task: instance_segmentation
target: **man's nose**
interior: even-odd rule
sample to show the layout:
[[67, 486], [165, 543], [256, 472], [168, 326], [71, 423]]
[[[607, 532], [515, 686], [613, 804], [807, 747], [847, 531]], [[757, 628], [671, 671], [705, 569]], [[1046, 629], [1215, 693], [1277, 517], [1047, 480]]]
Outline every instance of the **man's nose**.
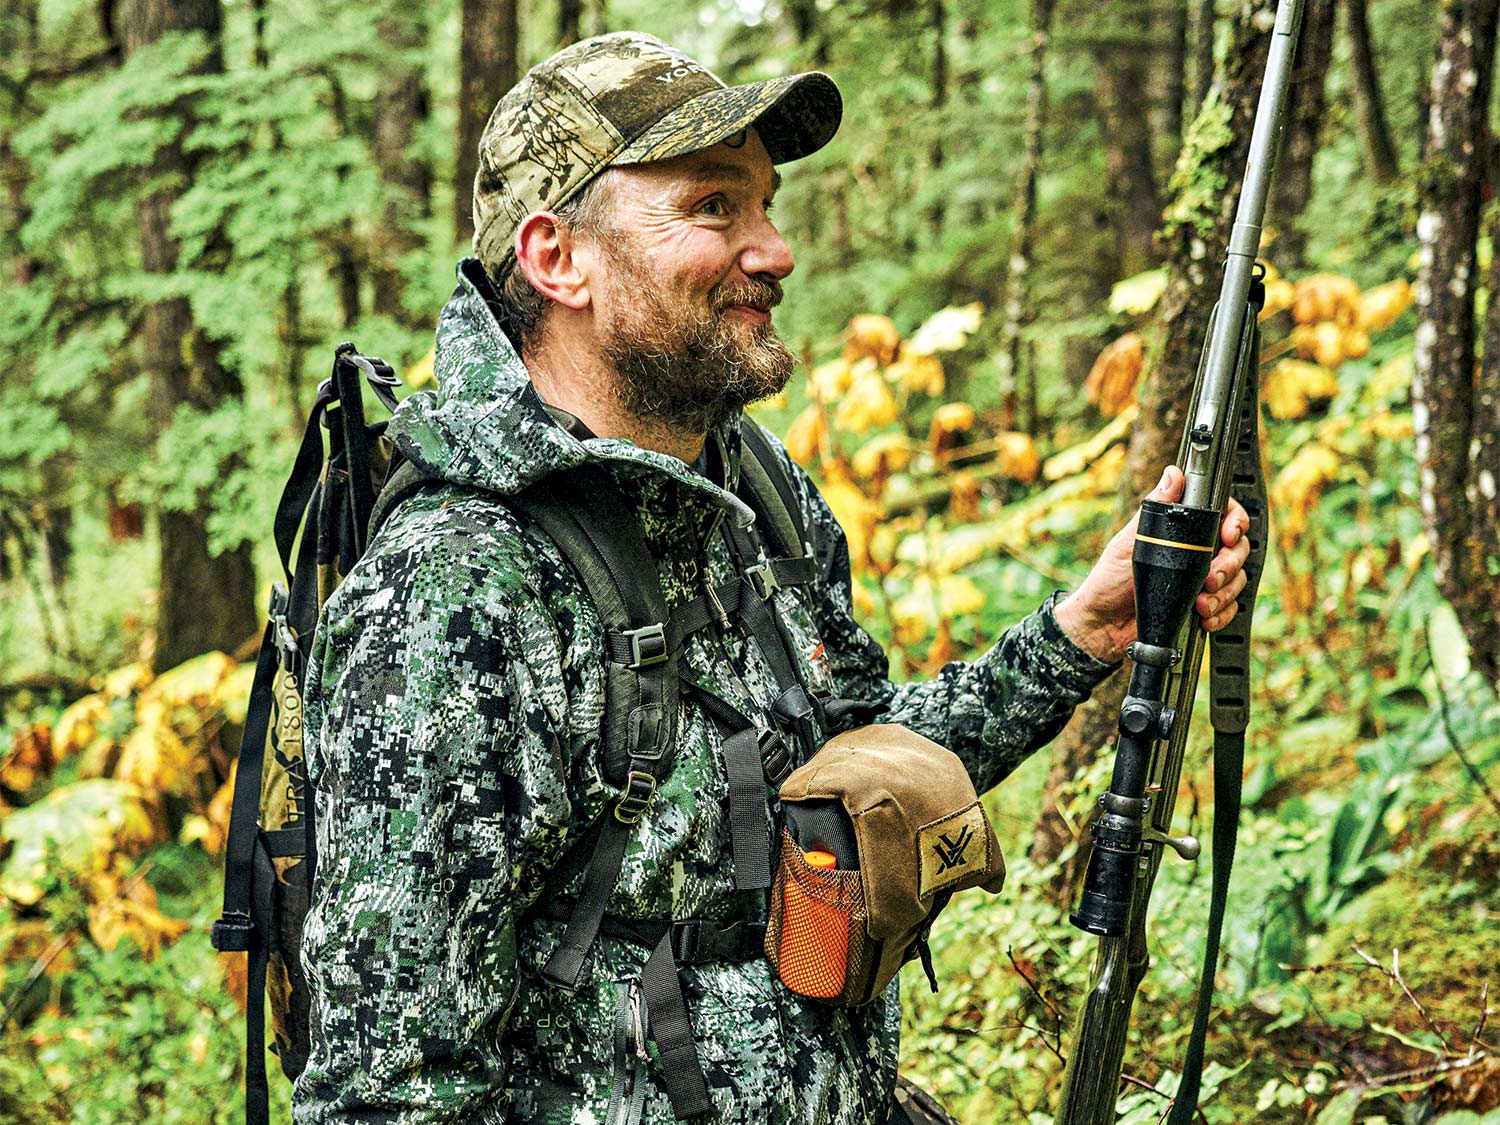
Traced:
[[740, 257], [739, 264], [743, 272], [750, 277], [768, 277], [779, 282], [793, 271], [795, 264], [792, 252], [778, 230], [768, 217], [762, 217]]

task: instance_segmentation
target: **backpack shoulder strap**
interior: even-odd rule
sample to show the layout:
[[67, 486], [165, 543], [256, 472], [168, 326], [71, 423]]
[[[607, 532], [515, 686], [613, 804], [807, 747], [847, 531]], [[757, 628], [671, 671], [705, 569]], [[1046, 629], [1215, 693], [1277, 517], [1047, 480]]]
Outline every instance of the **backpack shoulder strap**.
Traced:
[[812, 555], [807, 528], [794, 487], [766, 431], [751, 419], [745, 418], [741, 424], [742, 446], [739, 493], [764, 522], [769, 572], [763, 576], [749, 575], [763, 597], [778, 587], [810, 584], [816, 576], [816, 562]]
[[672, 768], [675, 753], [678, 693], [678, 647], [669, 642], [667, 609], [656, 566], [629, 507], [617, 495], [616, 487], [606, 471], [587, 466], [554, 475], [508, 501], [549, 536], [581, 579], [602, 620], [605, 632], [605, 713], [602, 732], [605, 775], [623, 790], [605, 817], [586, 870], [583, 886], [562, 942], [544, 970], [546, 976], [572, 988], [578, 982], [619, 873], [630, 828], [642, 817], [657, 787]]

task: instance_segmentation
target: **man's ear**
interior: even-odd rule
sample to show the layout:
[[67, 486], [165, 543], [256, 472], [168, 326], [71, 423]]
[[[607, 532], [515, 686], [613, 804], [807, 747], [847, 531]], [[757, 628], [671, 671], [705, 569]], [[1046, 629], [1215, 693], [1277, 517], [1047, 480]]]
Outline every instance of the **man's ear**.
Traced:
[[535, 212], [526, 218], [517, 231], [515, 244], [518, 269], [535, 290], [547, 298], [569, 309], [582, 310], [590, 304], [588, 278], [574, 257], [575, 243], [570, 231], [550, 212]]

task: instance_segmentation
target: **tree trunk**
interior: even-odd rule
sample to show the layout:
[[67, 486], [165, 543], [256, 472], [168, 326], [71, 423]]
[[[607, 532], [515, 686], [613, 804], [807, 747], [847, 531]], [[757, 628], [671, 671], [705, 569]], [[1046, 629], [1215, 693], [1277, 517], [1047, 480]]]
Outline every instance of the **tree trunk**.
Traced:
[[517, 0], [461, 0], [460, 75], [457, 135], [454, 224], [456, 241], [470, 241], [474, 232], [472, 211], [473, 185], [478, 165], [478, 148], [483, 130], [493, 106], [518, 80], [518, 31]]
[[1188, 12], [1185, 0], [1174, 0], [1160, 15], [1165, 58], [1154, 68], [1159, 77], [1161, 104], [1161, 121], [1159, 133], [1162, 139], [1166, 166], [1171, 167], [1182, 140], [1183, 118], [1187, 86]]
[[1030, 430], [1037, 423], [1034, 414], [1035, 392], [1023, 394], [1019, 385], [1022, 371], [1022, 333], [1032, 317], [1029, 287], [1029, 274], [1034, 246], [1037, 205], [1037, 185], [1042, 157], [1047, 106], [1045, 66], [1055, 0], [1032, 0], [1031, 20], [1032, 40], [1025, 113], [1023, 164], [1012, 206], [1012, 240], [1003, 298], [1004, 318], [999, 356], [999, 382], [1004, 397], [1005, 429], [1017, 429], [1018, 406], [1023, 398], [1034, 406], [1021, 427]]
[[[1110, 182], [1118, 190], [1118, 226], [1122, 243], [1122, 258], [1127, 277], [1151, 267], [1158, 258], [1152, 241], [1162, 213], [1157, 184], [1149, 113], [1143, 111], [1147, 103], [1147, 60], [1138, 45], [1100, 41], [1094, 49], [1095, 72], [1094, 93]], [[1116, 0], [1103, 11], [1125, 27], [1148, 27], [1149, 7], [1143, 0]]]
[[392, 317], [408, 327], [416, 327], [427, 316], [414, 314], [403, 306], [404, 285], [400, 259], [423, 243], [417, 228], [418, 220], [430, 213], [431, 168], [412, 151], [419, 125], [428, 116], [428, 97], [419, 56], [426, 40], [423, 10], [420, 6], [404, 7], [393, 4], [378, 22], [378, 34], [387, 53], [376, 94], [372, 148], [378, 172], [385, 187], [385, 203], [369, 266], [374, 312]]
[[[1486, 123], [1495, 50], [1497, 4], [1492, 0], [1447, 0], [1442, 9], [1441, 37], [1431, 82], [1430, 113], [1419, 193], [1420, 264], [1416, 292], [1419, 323], [1415, 341], [1413, 395], [1422, 512], [1439, 590], [1453, 603], [1471, 646], [1474, 665], [1492, 681], [1500, 681], [1500, 608], [1488, 564], [1500, 565], [1500, 552], [1494, 540], [1496, 475], [1494, 435], [1480, 428], [1494, 426], [1497, 355], [1490, 355], [1478, 387], [1475, 378], [1475, 295], [1478, 267], [1476, 245], [1490, 137]], [[1500, 333], [1492, 314], [1489, 327], [1496, 340]]]
[[[946, 15], [945, 0], [930, 0], [930, 18], [934, 39], [931, 81], [932, 85], [931, 104], [935, 131], [930, 153], [930, 161], [934, 174], [940, 171], [944, 161], [943, 137], [944, 113], [948, 98], [948, 58], [946, 42]], [[940, 194], [929, 210], [929, 221], [935, 237], [941, 234], [946, 212]]]
[[[164, 669], [210, 649], [231, 649], [256, 630], [255, 580], [249, 544], [214, 557], [208, 549], [207, 512], [199, 506], [188, 512], [162, 511], [158, 514], [159, 573], [156, 666]], [[145, 368], [152, 372], [149, 409], [154, 425], [164, 431], [181, 405], [208, 411], [241, 393], [238, 375], [223, 365], [218, 348], [194, 323], [188, 300], [178, 297], [152, 303], [142, 313], [140, 337]], [[179, 246], [169, 233], [170, 210], [194, 174], [197, 157], [176, 139], [158, 148], [148, 173], [157, 187], [140, 201], [138, 215], [142, 268], [146, 273], [166, 275], [178, 268]], [[127, 57], [173, 31], [197, 31], [205, 33], [213, 47], [203, 66], [209, 73], [223, 69], [218, 45], [221, 25], [218, 0], [123, 0], [120, 12], [120, 30]], [[192, 106], [184, 98], [164, 111], [189, 120]]]
[[1350, 47], [1350, 83], [1363, 145], [1364, 161], [1367, 173], [1377, 184], [1389, 184], [1399, 176], [1399, 160], [1388, 123], [1378, 78], [1366, 8], [1366, 0], [1344, 0]]
[[1214, 52], [1216, 7], [1215, 0], [1191, 0], [1192, 6], [1191, 50], [1192, 56], [1192, 78], [1187, 97], [1186, 120], [1192, 120], [1200, 110], [1214, 77]]
[[558, 0], [557, 44], [559, 48], [564, 47], [578, 41], [581, 37], [582, 0]]
[[[1157, 481], [1164, 466], [1175, 458], [1208, 319], [1222, 279], [1220, 270], [1234, 214], [1267, 57], [1276, 0], [1247, 0], [1236, 13], [1217, 100], [1213, 99], [1208, 112], [1228, 115], [1227, 129], [1200, 130], [1212, 147], [1198, 147], [1183, 154], [1195, 173], [1185, 180], [1191, 186], [1208, 177], [1222, 177], [1232, 188], [1193, 209], [1186, 194], [1174, 201], [1158, 238], [1165, 254], [1168, 283], [1159, 305], [1154, 341], [1140, 393], [1140, 413], [1131, 436], [1120, 506], [1122, 521]], [[1053, 822], [1063, 784], [1079, 773], [1112, 735], [1128, 678], [1118, 673], [1098, 689], [1057, 740], [1040, 822], [1033, 837], [1033, 859], [1042, 864], [1055, 858], [1070, 836]]]
[[1287, 125], [1283, 137], [1268, 209], [1268, 219], [1279, 230], [1274, 255], [1283, 272], [1295, 272], [1304, 266], [1306, 234], [1299, 221], [1311, 194], [1313, 166], [1326, 107], [1326, 78], [1331, 57], [1336, 10], [1334, 0], [1307, 0], [1294, 63]]

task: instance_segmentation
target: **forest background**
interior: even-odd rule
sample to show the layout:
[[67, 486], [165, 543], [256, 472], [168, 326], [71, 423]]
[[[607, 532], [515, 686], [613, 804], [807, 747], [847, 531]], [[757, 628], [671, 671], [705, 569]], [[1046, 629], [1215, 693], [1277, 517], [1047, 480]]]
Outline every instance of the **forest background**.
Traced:
[[[244, 968], [210, 952], [231, 764], [274, 559], [270, 516], [309, 405], [341, 339], [388, 358], [416, 387], [430, 382], [431, 330], [466, 242], [475, 139], [494, 101], [521, 70], [578, 36], [633, 26], [666, 37], [735, 82], [817, 67], [836, 75], [847, 105], [837, 140], [788, 172], [774, 214], [799, 259], [776, 323], [805, 363], [787, 394], [757, 410], [817, 476], [851, 536], [860, 614], [905, 677], [978, 652], [1055, 587], [1073, 584], [1173, 453], [1225, 241], [1270, 30], [1271, 0], [662, 0], [89, 0], [13, 0], [0, 11], [0, 844], [0, 1122], [238, 1121]], [[1493, 245], [1495, 0], [1308, 0], [1290, 123], [1268, 221], [1263, 444], [1274, 504], [1268, 573], [1256, 611], [1253, 718], [1240, 852], [1214, 1011], [1203, 1120], [1350, 1123], [1500, 1120], [1500, 1076], [1487, 999], [1500, 955], [1500, 713], [1495, 694], [1500, 644], [1500, 307]], [[1094, 943], [1067, 925], [1083, 823], [1108, 771], [1107, 741], [1124, 681], [1116, 676], [1058, 740], [988, 798], [1012, 867], [1003, 899], [964, 895], [936, 929], [940, 993], [907, 980], [904, 1065], [966, 1121], [1049, 1122]], [[1207, 867], [1167, 859], [1152, 907], [1153, 963], [1136, 1006], [1120, 1120], [1159, 1120], [1187, 1032], [1207, 904]], [[1203, 730], [1185, 769], [1178, 824], [1203, 833], [1213, 802]]]

